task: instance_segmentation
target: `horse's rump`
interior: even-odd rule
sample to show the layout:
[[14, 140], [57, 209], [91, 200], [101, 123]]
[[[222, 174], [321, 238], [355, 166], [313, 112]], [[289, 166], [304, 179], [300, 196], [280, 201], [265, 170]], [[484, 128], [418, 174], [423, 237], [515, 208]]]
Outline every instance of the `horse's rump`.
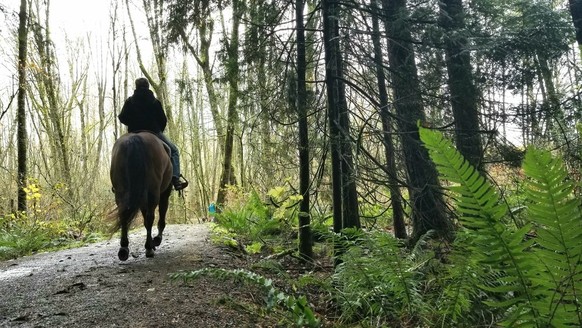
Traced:
[[148, 132], [140, 132], [138, 133], [129, 133], [122, 136], [115, 142], [112, 152], [110, 176], [117, 206], [117, 213], [119, 217], [117, 229], [124, 221], [128, 224], [136, 217], [138, 210], [146, 210], [152, 206], [158, 206], [160, 194], [170, 187], [172, 168], [169, 156], [165, 149], [163, 142], [153, 134]]

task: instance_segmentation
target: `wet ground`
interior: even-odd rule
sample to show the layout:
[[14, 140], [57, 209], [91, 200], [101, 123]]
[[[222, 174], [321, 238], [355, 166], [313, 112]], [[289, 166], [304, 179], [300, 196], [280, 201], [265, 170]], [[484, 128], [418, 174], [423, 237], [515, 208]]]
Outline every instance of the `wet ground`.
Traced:
[[217, 247], [208, 240], [209, 233], [207, 224], [192, 225], [167, 225], [163, 243], [158, 247], [154, 258], [146, 258], [143, 246], [145, 240], [143, 228], [130, 236], [130, 258], [124, 263], [117, 259], [119, 241], [116, 236], [110, 240], [79, 248], [35, 255], [0, 263], [0, 327], [245, 327], [266, 326], [264, 319], [253, 313], [242, 311], [234, 305], [238, 300], [253, 298], [249, 291], [233, 282], [222, 282], [205, 278], [189, 284], [169, 280], [168, 273], [210, 267], [236, 268], [240, 261], [236, 256]]

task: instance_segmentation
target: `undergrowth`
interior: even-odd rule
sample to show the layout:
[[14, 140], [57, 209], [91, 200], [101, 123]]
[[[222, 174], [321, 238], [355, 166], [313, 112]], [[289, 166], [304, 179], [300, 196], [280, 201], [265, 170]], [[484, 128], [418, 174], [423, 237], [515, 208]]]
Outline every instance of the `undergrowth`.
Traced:
[[580, 211], [580, 201], [574, 194], [576, 182], [572, 181], [560, 159], [543, 150], [528, 148], [523, 165], [523, 196], [518, 195], [525, 208], [520, 214], [520, 220], [515, 220], [510, 203], [500, 197], [491, 183], [469, 164], [453, 146], [439, 132], [420, 128], [421, 138], [446, 185], [447, 194], [454, 204], [459, 225], [454, 242], [447, 246], [425, 237], [411, 250], [392, 236], [381, 231], [361, 232], [351, 241], [333, 277], [335, 288], [333, 292], [343, 323], [358, 323], [367, 327], [397, 326], [402, 327], [467, 327], [490, 326], [525, 327], [581, 327], [582, 323], [580, 294], [582, 286], [582, 217]]
[[50, 191], [45, 192], [36, 181], [32, 181], [24, 189], [29, 206], [27, 211], [0, 215], [0, 260], [9, 259], [31, 254], [35, 252], [59, 249], [76, 246], [81, 244], [98, 240], [103, 238], [99, 230], [91, 226], [97, 221], [98, 214], [95, 209], [82, 208], [72, 213], [65, 214], [62, 208], [61, 201], [56, 198], [50, 197]]
[[[582, 327], [582, 217], [580, 200], [574, 194], [580, 182], [572, 180], [561, 160], [547, 151], [528, 148], [521, 170], [511, 178], [518, 188], [500, 193], [498, 187], [472, 167], [454, 147], [452, 143], [436, 131], [420, 128], [420, 136], [445, 185], [445, 193], [453, 207], [457, 225], [454, 242], [435, 240], [430, 232], [413, 247], [380, 229], [344, 231], [340, 234], [331, 233], [326, 226], [313, 227], [326, 237], [320, 240], [328, 243], [339, 242], [344, 249], [340, 264], [334, 268], [326, 281], [318, 281], [317, 293], [323, 294], [333, 306], [316, 313], [308, 306], [308, 298], [319, 295], [295, 293], [291, 295], [275, 291], [270, 279], [249, 271], [205, 269], [177, 275], [173, 278], [189, 279], [202, 275], [243, 279], [265, 287], [268, 309], [275, 304], [288, 312], [288, 322], [297, 326], [319, 324], [318, 316], [335, 317], [335, 324], [342, 326], [383, 327]], [[275, 253], [279, 244], [288, 241], [287, 235], [296, 228], [296, 209], [291, 201], [283, 207], [281, 201], [265, 201], [252, 192], [248, 201], [226, 210], [217, 218], [222, 236], [239, 244], [244, 239], [245, 245], [264, 244], [271, 235], [270, 251]], [[284, 278], [284, 282], [296, 288], [303, 279], [308, 285], [318, 279], [309, 274], [288, 275], [277, 257], [270, 257], [252, 267]], [[269, 197], [286, 194], [281, 188]]]

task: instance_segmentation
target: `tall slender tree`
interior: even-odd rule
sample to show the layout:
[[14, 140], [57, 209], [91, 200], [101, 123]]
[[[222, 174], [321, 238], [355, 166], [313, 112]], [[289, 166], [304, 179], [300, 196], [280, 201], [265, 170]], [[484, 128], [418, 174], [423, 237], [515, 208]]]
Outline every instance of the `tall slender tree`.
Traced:
[[[120, 102], [121, 104], [121, 97], [118, 84], [118, 75], [124, 58], [127, 54], [127, 47], [125, 42], [120, 46], [118, 44], [119, 33], [117, 25], [118, 21], [119, 6], [119, 2], [115, 0], [111, 1], [112, 6], [109, 13], [110, 17], [109, 34], [108, 33], [109, 41], [109, 56], [111, 60], [112, 82], [111, 84], [112, 100], [111, 104], [114, 111], [114, 117], [116, 117], [121, 109]], [[121, 125], [117, 120], [113, 120], [114, 127], [113, 132], [116, 140], [121, 132]], [[124, 38], [121, 41], [125, 41], [125, 33], [122, 33]]]
[[156, 95], [162, 104], [168, 119], [169, 135], [172, 140], [177, 140], [177, 136], [174, 127], [174, 120], [168, 93], [168, 85], [167, 77], [168, 73], [167, 60], [169, 53], [169, 42], [163, 35], [163, 30], [167, 24], [165, 17], [165, 1], [161, 0], [143, 0], [142, 4], [146, 18], [152, 49], [154, 62], [156, 64], [154, 72], [157, 76], [153, 75], [144, 64], [138, 36], [134, 22], [130, 5], [130, 1], [126, 0], [125, 2], [135, 45], [137, 61], [141, 72], [149, 81]]
[[[142, 0], [143, 6], [151, 41], [154, 60], [156, 64], [157, 80], [150, 79], [152, 87], [161, 101], [167, 116], [169, 132], [170, 137], [174, 140], [178, 140], [177, 132], [174, 126], [174, 115], [168, 89], [168, 73], [167, 62], [169, 55], [169, 48], [170, 42], [165, 36], [164, 28], [167, 24], [168, 15], [166, 13], [167, 6], [165, 0]], [[142, 63], [139, 68], [145, 73]]]
[[270, 48], [274, 43], [275, 36], [272, 31], [275, 27], [275, 20], [278, 15], [276, 4], [267, 0], [249, 0], [246, 14], [250, 23], [245, 27], [244, 44], [244, 54], [245, 60], [248, 64], [247, 73], [244, 79], [252, 81], [248, 87], [252, 94], [248, 93], [243, 97], [256, 99], [250, 103], [258, 116], [258, 130], [247, 135], [250, 139], [246, 143], [252, 143], [252, 147], [247, 147], [251, 152], [246, 155], [254, 158], [257, 165], [247, 166], [252, 180], [258, 182], [256, 177], [261, 176], [259, 189], [265, 192], [273, 185], [274, 181], [279, 181], [272, 160], [277, 148], [273, 146], [273, 136], [271, 114], [273, 81], [277, 81], [270, 72], [278, 69], [271, 64], [276, 55]]
[[[37, 67], [42, 69], [34, 71], [35, 85], [37, 92], [38, 99], [31, 99], [38, 112], [44, 118], [41, 123], [44, 127], [49, 139], [53, 158], [56, 159], [58, 182], [65, 184], [65, 188], [68, 199], [72, 201], [75, 192], [72, 181], [71, 150], [69, 141], [70, 133], [72, 102], [66, 101], [60, 91], [61, 86], [58, 65], [58, 60], [51, 37], [50, 21], [51, 5], [50, 1], [37, 1], [35, 3], [34, 17], [37, 21], [32, 29], [38, 57]], [[72, 91], [78, 91], [73, 86]]]
[[[187, 0], [169, 0], [170, 18], [167, 25], [168, 37], [171, 41], [181, 43], [195, 60], [201, 71], [203, 84], [208, 98], [208, 104], [212, 117], [217, 139], [216, 155], [215, 160], [219, 162], [224, 155], [224, 146], [226, 142], [226, 134], [225, 119], [220, 107], [221, 103], [219, 79], [215, 76], [214, 67], [215, 57], [211, 51], [213, 44], [213, 37], [215, 33], [213, 13], [225, 3], [213, 0], [185, 1]], [[208, 175], [212, 189], [212, 199], [218, 195], [217, 186], [220, 182], [222, 166], [216, 165]]]
[[[214, 74], [212, 66], [213, 64], [210, 50], [212, 44], [214, 32], [214, 20], [211, 16], [217, 5], [211, 0], [188, 1], [184, 0], [172, 0], [169, 5], [170, 11], [170, 18], [167, 25], [169, 32], [169, 39], [173, 41], [180, 42], [185, 46], [198, 64], [202, 71], [204, 84], [208, 97], [208, 101], [214, 124], [220, 145], [224, 144], [224, 139], [226, 135], [223, 119], [219, 107], [219, 98]], [[195, 31], [194, 36], [188, 33], [191, 29]]]
[[576, 39], [578, 46], [580, 50], [579, 53], [582, 57], [582, 0], [569, 0], [569, 8], [575, 30]]
[[299, 220], [299, 251], [302, 259], [310, 261], [313, 257], [313, 252], [310, 222], [310, 168], [309, 147], [308, 124], [307, 114], [306, 61], [305, 29], [304, 20], [304, 0], [296, 0], [296, 44], [297, 58], [296, 63], [297, 85], [297, 96], [296, 104], [298, 117], [299, 145], [300, 186], [299, 190], [302, 197], [300, 205]]
[[226, 190], [227, 184], [235, 184], [235, 179], [233, 165], [232, 161], [233, 159], [234, 137], [235, 129], [238, 119], [237, 107], [239, 94], [238, 86], [239, 82], [239, 32], [240, 22], [244, 8], [244, 0], [232, 0], [232, 23], [230, 39], [225, 36], [224, 39], [227, 56], [226, 68], [229, 87], [229, 92], [227, 114], [227, 118], [226, 137], [224, 141], [223, 155], [224, 154], [222, 171], [216, 200], [217, 204], [224, 204], [226, 197]]
[[19, 212], [23, 212], [27, 210], [26, 195], [24, 189], [26, 185], [27, 171], [27, 140], [26, 117], [25, 101], [26, 95], [26, 76], [27, 54], [28, 30], [27, 19], [28, 21], [28, 11], [27, 6], [28, 0], [21, 0], [20, 4], [18, 36], [18, 85], [17, 108], [17, 122], [18, 128], [17, 135], [18, 179], [17, 184], [18, 188], [17, 207]]
[[378, 0], [371, 0], [372, 16], [372, 28], [373, 30], [372, 39], [374, 50], [374, 57], [376, 69], [376, 74], [378, 83], [379, 101], [380, 106], [379, 111], [382, 121], [384, 148], [384, 152], [386, 159], [386, 166], [385, 170], [388, 175], [388, 179], [392, 208], [394, 233], [397, 238], [405, 239], [407, 235], [404, 219], [404, 212], [402, 202], [402, 197], [398, 180], [396, 167], [394, 142], [392, 136], [392, 121], [389, 104], [386, 82], [386, 75], [384, 69], [383, 53], [380, 35], [379, 20], [379, 11]]
[[333, 0], [322, 0], [323, 35], [324, 41], [326, 75], [325, 79], [327, 94], [330, 148], [331, 147], [334, 229], [334, 231], [339, 233], [345, 228], [353, 227], [360, 228], [360, 222], [352, 152], [351, 145], [349, 123], [349, 113], [346, 100], [342, 56], [339, 31], [340, 4]]

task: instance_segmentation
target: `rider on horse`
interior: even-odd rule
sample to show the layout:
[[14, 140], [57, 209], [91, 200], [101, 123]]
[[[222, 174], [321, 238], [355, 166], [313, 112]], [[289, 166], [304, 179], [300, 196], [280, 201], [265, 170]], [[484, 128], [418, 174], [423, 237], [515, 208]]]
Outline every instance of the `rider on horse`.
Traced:
[[120, 114], [118, 116], [120, 122], [127, 126], [129, 132], [149, 131], [153, 133], [169, 147], [171, 152], [171, 160], [173, 167], [173, 174], [172, 183], [175, 190], [182, 190], [188, 186], [188, 182], [184, 179], [180, 172], [179, 153], [177, 148], [163, 133], [167, 123], [167, 118], [160, 102], [149, 88], [149, 83], [147, 79], [142, 77], [135, 80], [135, 92], [125, 102]]

